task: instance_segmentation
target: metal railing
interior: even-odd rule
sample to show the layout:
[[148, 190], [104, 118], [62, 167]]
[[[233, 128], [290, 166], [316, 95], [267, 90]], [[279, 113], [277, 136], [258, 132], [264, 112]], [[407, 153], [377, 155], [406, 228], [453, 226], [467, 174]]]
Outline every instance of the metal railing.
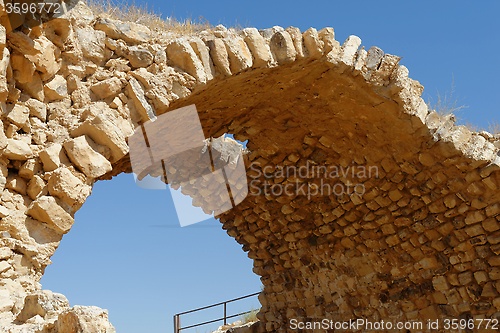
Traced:
[[[244, 299], [256, 296], [260, 294], [260, 292], [255, 293], [236, 298], [222, 302], [210, 305], [187, 311], [175, 314], [173, 318], [174, 322], [174, 333], [179, 333], [184, 330], [205, 325], [217, 322], [222, 320], [224, 325], [227, 325], [227, 320], [236, 317], [244, 315], [252, 312], [252, 310], [230, 315], [227, 314], [227, 304]], [[180, 317], [183, 315], [192, 313], [211, 308], [218, 306], [223, 306], [223, 317], [183, 327], [181, 327], [181, 322]]]

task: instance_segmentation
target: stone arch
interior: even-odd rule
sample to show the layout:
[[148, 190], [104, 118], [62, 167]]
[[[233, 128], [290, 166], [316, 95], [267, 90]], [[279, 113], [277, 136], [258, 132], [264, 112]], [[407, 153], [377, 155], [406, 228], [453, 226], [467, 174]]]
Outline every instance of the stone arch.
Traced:
[[[0, 294], [1, 323], [6, 332], [60, 332], [99, 329], [112, 332], [105, 311], [90, 307], [70, 307], [63, 296], [42, 290], [38, 282], [63, 236], [71, 227], [75, 211], [85, 202], [95, 181], [131, 171], [127, 140], [138, 125], [156, 116], [185, 105], [196, 104], [206, 137], [218, 137], [230, 131], [240, 141], [250, 140], [245, 158], [250, 183], [256, 185], [242, 203], [219, 217], [224, 229], [240, 243], [254, 261], [254, 270], [263, 281], [260, 318], [266, 331], [286, 331], [290, 318], [401, 320], [498, 315], [500, 307], [499, 257], [500, 181], [498, 143], [489, 133], [475, 133], [428, 109], [420, 96], [424, 87], [408, 77], [408, 70], [399, 64], [400, 59], [377, 48], [363, 50], [359, 37], [351, 36], [340, 46], [331, 28], [301, 32], [297, 28], [245, 29], [239, 32], [219, 27], [190, 37], [150, 31], [146, 27], [95, 16], [80, 2], [72, 12], [32, 29], [5, 30], [6, 42], [2, 47], [0, 90], [3, 128], [0, 137], [2, 179], [4, 184], [0, 209], [0, 275], [3, 288]], [[328, 167], [328, 174], [278, 175], [269, 171], [316, 167]], [[289, 184], [292, 192], [282, 196], [265, 192], [264, 183], [283, 188]], [[348, 185], [357, 182], [364, 187], [363, 193], [348, 192]], [[342, 191], [310, 194], [342, 185]], [[368, 175], [358, 175], [362, 168], [375, 168]]]

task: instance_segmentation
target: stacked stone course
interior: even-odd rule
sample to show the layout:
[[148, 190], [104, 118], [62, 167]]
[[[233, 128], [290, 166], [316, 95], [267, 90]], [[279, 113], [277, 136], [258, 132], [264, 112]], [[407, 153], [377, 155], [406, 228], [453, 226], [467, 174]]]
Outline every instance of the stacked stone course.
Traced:
[[[239, 141], [249, 140], [244, 156], [250, 185], [254, 180], [283, 185], [302, 181], [314, 187], [323, 181], [330, 185], [357, 181], [362, 183], [365, 193], [275, 196], [253, 191], [240, 205], [219, 216], [223, 228], [242, 245], [254, 262], [254, 272], [261, 277], [264, 289], [259, 298], [262, 306], [259, 316], [264, 330], [284, 332], [291, 318], [326, 318], [342, 321], [362, 317], [374, 320], [423, 320], [437, 318], [500, 318], [500, 140], [487, 132], [476, 133], [463, 126], [455, 126], [453, 116], [442, 116], [429, 109], [421, 97], [423, 86], [408, 77], [408, 68], [399, 65], [400, 58], [374, 47], [366, 51], [357, 36], [350, 36], [342, 45], [336, 41], [333, 28], [300, 30], [296, 28], [245, 29], [238, 31], [218, 26], [211, 30], [184, 36], [171, 32], [152, 31], [144, 26], [96, 16], [80, 2], [71, 11], [40, 26], [11, 30], [8, 24], [0, 26], [0, 102], [2, 127], [0, 131], [0, 327], [3, 332], [63, 333], [68, 332], [114, 332], [105, 311], [94, 307], [71, 307], [63, 295], [41, 290], [40, 278], [63, 237], [74, 223], [73, 216], [90, 194], [93, 182], [131, 171], [128, 140], [138, 126], [176, 108], [196, 104], [206, 137], [216, 138], [230, 132]], [[350, 176], [331, 178], [262, 177], [266, 171], [288, 166], [309, 166], [375, 166], [377, 174], [357, 180]], [[185, 188], [197, 204], [208, 208], [215, 193]], [[226, 148], [234, 153], [235, 140], [219, 139], [222, 159]], [[1, 22], [6, 22], [5, 6], [0, 0]], [[161, 175], [161, 170], [151, 170], [151, 175]]]

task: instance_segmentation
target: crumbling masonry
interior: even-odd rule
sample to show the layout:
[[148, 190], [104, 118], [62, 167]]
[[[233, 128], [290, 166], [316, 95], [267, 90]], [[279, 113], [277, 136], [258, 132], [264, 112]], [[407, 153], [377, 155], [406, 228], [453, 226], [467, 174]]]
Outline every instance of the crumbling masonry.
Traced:
[[[239, 141], [249, 140], [245, 160], [252, 189], [244, 202], [219, 217], [223, 228], [247, 251], [264, 286], [259, 317], [266, 331], [285, 332], [290, 318], [400, 320], [441, 318], [500, 317], [500, 163], [498, 138], [485, 132], [475, 133], [430, 110], [420, 96], [424, 87], [408, 77], [408, 69], [398, 64], [400, 58], [375, 48], [365, 51], [358, 36], [350, 36], [342, 45], [335, 40], [333, 28], [301, 32], [296, 28], [235, 31], [221, 27], [185, 37], [172, 32], [154, 32], [143, 26], [94, 16], [82, 2], [66, 15], [30, 29], [12, 29], [6, 24], [4, 6], [0, 0], [3, 22], [0, 28], [0, 94], [2, 127], [0, 131], [0, 331], [5, 332], [72, 333], [114, 332], [105, 311], [94, 307], [70, 307], [64, 296], [41, 290], [39, 281], [63, 235], [71, 229], [74, 214], [86, 200], [95, 181], [131, 171], [128, 140], [140, 123], [179, 107], [196, 104], [206, 138], [231, 133]], [[350, 174], [333, 177], [267, 177], [269, 170], [304, 165], [347, 167], [376, 167], [377, 172], [361, 179]], [[276, 195], [262, 190], [262, 184], [307, 184], [307, 189], [318, 189], [318, 185], [360, 183], [364, 192]], [[199, 202], [205, 198], [190, 193]]]

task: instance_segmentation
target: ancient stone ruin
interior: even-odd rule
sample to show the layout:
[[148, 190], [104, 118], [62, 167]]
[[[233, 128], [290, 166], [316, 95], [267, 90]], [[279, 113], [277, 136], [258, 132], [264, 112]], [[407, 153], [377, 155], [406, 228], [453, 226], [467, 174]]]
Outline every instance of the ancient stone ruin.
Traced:
[[[64, 235], [72, 228], [74, 215], [90, 194], [95, 181], [109, 179], [122, 172], [131, 172], [128, 140], [139, 125], [154, 117], [184, 106], [196, 104], [206, 138], [217, 138], [228, 132], [238, 141], [249, 141], [244, 155], [250, 192], [244, 201], [219, 217], [223, 229], [247, 251], [264, 286], [259, 316], [264, 330], [286, 332], [291, 319], [324, 318], [342, 321], [359, 318], [375, 320], [422, 320], [438, 318], [498, 318], [500, 313], [500, 177], [499, 138], [485, 132], [476, 133], [463, 126], [455, 126], [453, 116], [441, 116], [430, 110], [420, 96], [424, 87], [408, 77], [408, 69], [399, 64], [400, 58], [373, 47], [365, 51], [356, 35], [339, 44], [331, 27], [320, 30], [275, 27], [260, 31], [250, 28], [239, 31], [219, 27], [193, 35], [154, 31], [138, 24], [94, 16], [83, 3], [78, 3], [71, 11], [40, 26], [13, 29], [6, 20], [5, 7], [0, 0], [2, 16], [0, 31], [0, 97], [3, 127], [0, 131], [0, 331], [10, 333], [114, 332], [105, 310], [93, 307], [70, 307], [66, 297], [42, 289], [39, 280]], [[183, 188], [200, 206], [207, 197]], [[325, 175], [325, 170], [362, 170], [370, 170], [364, 174], [345, 172]], [[300, 167], [320, 171], [301, 175], [287, 172]], [[334, 192], [332, 188], [358, 184], [349, 191]], [[234, 146], [236, 141], [224, 139], [225, 144]], [[288, 189], [291, 193], [276, 193], [277, 189]]]

